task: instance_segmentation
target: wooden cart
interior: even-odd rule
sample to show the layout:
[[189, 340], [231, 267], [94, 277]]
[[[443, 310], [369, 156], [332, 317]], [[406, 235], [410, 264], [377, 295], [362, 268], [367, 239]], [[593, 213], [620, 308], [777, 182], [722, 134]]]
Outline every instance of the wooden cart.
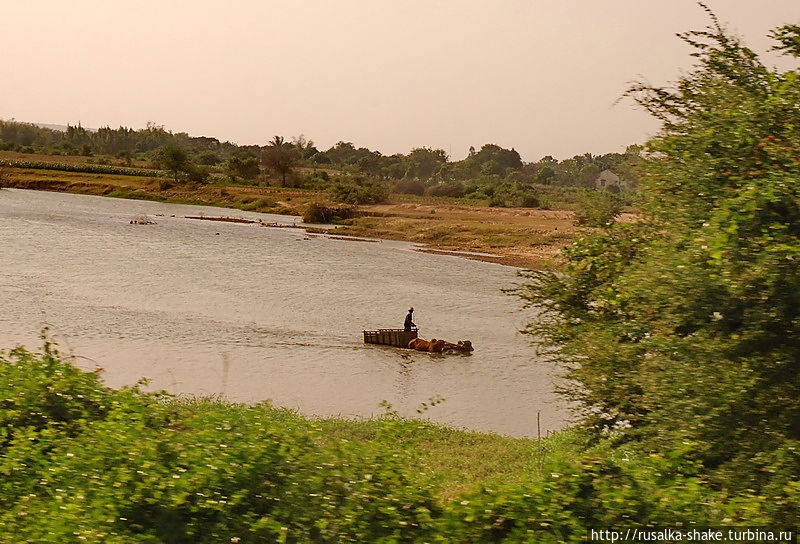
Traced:
[[364, 342], [368, 344], [375, 344], [388, 345], [407, 349], [409, 341], [418, 337], [418, 330], [415, 328], [410, 331], [406, 331], [403, 329], [380, 329], [373, 331], [363, 331], [364, 337]]

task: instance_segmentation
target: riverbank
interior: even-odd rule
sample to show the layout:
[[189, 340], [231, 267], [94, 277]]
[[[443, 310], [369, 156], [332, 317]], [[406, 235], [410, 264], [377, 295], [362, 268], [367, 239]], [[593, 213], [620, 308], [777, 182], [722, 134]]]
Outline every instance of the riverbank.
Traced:
[[[56, 408], [37, 396], [35, 401], [45, 402], [44, 412], [53, 407], [57, 414], [83, 411], [91, 422], [92, 406], [116, 399], [116, 404], [126, 404], [146, 412], [154, 408], [151, 401], [158, 399], [157, 411], [172, 422], [161, 431], [178, 435], [199, 430], [198, 424], [204, 422], [209, 431], [216, 425], [220, 441], [232, 440], [237, 428], [231, 423], [219, 425], [218, 417], [250, 427], [261, 424], [268, 427], [300, 430], [316, 449], [333, 451], [351, 444], [370, 455], [380, 452], [389, 452], [416, 469], [408, 473], [415, 488], [433, 488], [439, 500], [447, 501], [462, 493], [478, 492], [483, 487], [533, 482], [542, 478], [545, 465], [572, 460], [587, 449], [585, 436], [577, 429], [567, 429], [536, 438], [517, 438], [444, 426], [421, 419], [403, 418], [385, 402], [382, 415], [369, 418], [313, 417], [300, 415], [297, 411], [274, 406], [268, 402], [251, 405], [231, 402], [220, 396], [210, 397], [139, 392], [135, 389], [108, 389], [103, 382], [105, 372], [101, 367], [90, 372], [78, 368], [73, 357], [60, 355], [50, 343], [42, 353], [33, 353], [20, 349], [0, 352], [0, 376], [5, 378], [0, 388], [9, 399], [25, 399], [27, 387], [37, 388], [46, 383], [60, 407]], [[36, 409], [27, 405], [18, 407], [17, 414]], [[438, 409], [434, 406], [421, 406], [421, 412]], [[21, 380], [26, 375], [34, 376], [36, 380]], [[102, 414], [106, 409], [96, 406]]]
[[35, 542], [326, 542], [492, 542], [512, 544], [524, 542], [585, 542], [592, 529], [632, 523], [643, 526], [758, 526], [772, 521], [764, 516], [767, 501], [752, 495], [730, 496], [711, 487], [679, 453], [647, 454], [603, 440], [587, 447], [587, 437], [572, 429], [539, 439], [510, 439], [494, 435], [461, 431], [397, 417], [390, 409], [384, 416], [367, 420], [311, 419], [265, 404], [249, 406], [212, 398], [174, 398], [133, 388], [111, 389], [104, 386], [97, 372], [83, 372], [46, 344], [43, 354], [18, 349], [0, 356], [0, 398], [6, 399], [0, 422], [7, 439], [0, 444], [0, 466], [6, 467], [0, 486], [0, 540]]
[[[336, 230], [342, 235], [408, 241], [426, 245], [424, 251], [442, 252], [467, 258], [513, 266], [538, 269], [557, 266], [557, 252], [589, 229], [575, 227], [573, 211], [565, 210], [550, 210], [523, 208], [498, 208], [465, 205], [455, 199], [391, 195], [389, 203], [361, 207], [363, 216], [344, 221]], [[320, 191], [274, 187], [261, 187], [216, 183], [206, 185], [174, 184], [168, 179], [139, 176], [72, 172], [23, 168], [6, 168], [5, 185], [9, 187], [198, 205], [204, 205], [275, 214], [300, 215], [310, 202], [329, 200], [328, 194]]]
[[342, 234], [409, 241], [426, 245], [422, 250], [524, 268], [541, 269], [557, 266], [557, 253], [590, 229], [575, 227], [573, 211], [566, 210], [551, 210], [520, 208], [500, 208], [472, 206], [421, 198], [415, 202], [398, 202], [362, 207], [366, 215], [346, 221], [339, 228]]

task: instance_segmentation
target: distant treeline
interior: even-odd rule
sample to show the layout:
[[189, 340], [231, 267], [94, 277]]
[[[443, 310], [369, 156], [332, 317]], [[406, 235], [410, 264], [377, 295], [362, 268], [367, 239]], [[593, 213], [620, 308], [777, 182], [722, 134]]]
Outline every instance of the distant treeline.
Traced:
[[606, 189], [616, 193], [634, 189], [638, 183], [636, 168], [641, 161], [638, 147], [630, 146], [625, 152], [600, 155], [584, 154], [560, 161], [548, 156], [534, 162], [524, 162], [517, 151], [486, 143], [479, 149], [471, 148], [465, 160], [452, 161], [444, 150], [421, 147], [404, 154], [387, 155], [342, 140], [327, 150], [319, 150], [313, 142], [301, 136], [288, 140], [277, 136], [264, 145], [238, 145], [209, 137], [194, 137], [182, 132], [174, 133], [152, 123], [141, 129], [103, 127], [97, 130], [88, 130], [80, 126], [69, 126], [63, 131], [15, 121], [0, 121], [0, 149], [28, 153], [95, 156], [100, 161], [118, 160], [120, 165], [133, 166], [133, 161], [140, 161], [139, 167], [165, 168], [162, 162], [165, 149], [179, 149], [194, 166], [207, 166], [210, 171], [228, 175], [233, 179], [256, 180], [266, 175], [278, 176], [281, 184], [298, 187], [313, 186], [316, 181], [297, 172], [297, 167], [312, 168], [338, 175], [362, 185], [379, 184], [386, 189], [402, 193], [437, 196], [462, 197], [491, 201], [491, 205], [535, 205], [536, 198], [530, 189], [534, 186], [577, 187]]

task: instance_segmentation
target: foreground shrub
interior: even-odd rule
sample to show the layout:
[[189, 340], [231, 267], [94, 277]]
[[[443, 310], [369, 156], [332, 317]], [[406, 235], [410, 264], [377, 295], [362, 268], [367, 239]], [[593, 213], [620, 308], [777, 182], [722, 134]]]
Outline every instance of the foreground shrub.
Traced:
[[22, 349], [11, 350], [8, 359], [0, 358], [0, 429], [3, 433], [0, 437], [0, 449], [14, 441], [16, 432], [22, 430], [36, 432], [52, 429], [69, 436], [78, 435], [87, 423], [104, 418], [112, 407], [114, 393], [102, 385], [96, 374], [84, 372], [64, 361], [50, 345], [46, 344], [44, 352], [36, 356]]
[[[112, 391], [103, 387], [94, 375], [79, 371], [50, 352], [34, 355], [17, 349], [0, 361], [3, 378], [11, 378], [3, 391], [5, 447], [0, 452], [0, 540], [47, 542], [253, 542], [400, 542], [427, 534], [439, 512], [429, 488], [412, 486], [400, 459], [391, 452], [344, 443], [321, 447], [317, 430], [308, 422], [288, 412], [260, 406], [248, 407], [209, 402], [187, 403], [162, 400], [135, 390]], [[49, 393], [38, 399], [39, 382]]]
[[[244, 406], [209, 400], [180, 400], [131, 388], [116, 390], [105, 388], [95, 374], [79, 371], [50, 348], [37, 355], [18, 348], [0, 357], [0, 382], [2, 446], [0, 450], [0, 542], [147, 542], [158, 543], [277, 542], [319, 544], [375, 542], [457, 542], [461, 543], [582, 542], [592, 527], [615, 525], [700, 525], [790, 523], [792, 518], [781, 517], [799, 497], [797, 482], [784, 482], [783, 502], [776, 506], [746, 492], [734, 497], [706, 485], [699, 463], [684, 451], [635, 459], [612, 452], [562, 465], [544, 466], [544, 476], [526, 484], [485, 489], [445, 502], [435, 499], [435, 489], [421, 477], [412, 451], [378, 442], [334, 440], [311, 421], [268, 405]], [[377, 434], [391, 437], [403, 422], [391, 418], [379, 421]], [[791, 465], [793, 453], [787, 452], [784, 464]]]
[[[520, 294], [542, 312], [529, 329], [556, 350], [567, 365], [571, 396], [585, 408], [585, 424], [600, 436], [614, 428], [643, 451], [665, 451], [687, 442], [696, 445], [688, 454], [703, 465], [707, 481], [733, 495], [759, 493], [774, 520], [796, 525], [800, 519], [797, 482], [800, 477], [800, 341], [800, 132], [800, 80], [795, 69], [784, 72], [763, 65], [754, 52], [726, 33], [713, 16], [710, 28], [682, 36], [696, 48], [697, 65], [671, 89], [638, 86], [632, 90], [640, 103], [664, 122], [661, 134], [650, 143], [643, 180], [644, 218], [638, 225], [615, 224], [570, 246], [563, 254], [565, 265], [557, 274], [533, 273]], [[782, 36], [796, 45], [800, 27], [784, 27]]]
[[700, 463], [691, 460], [685, 447], [680, 451], [652, 455], [636, 460], [589, 457], [568, 465], [548, 467], [548, 473], [540, 482], [511, 486], [502, 486], [463, 496], [448, 505], [439, 528], [454, 543], [587, 543], [592, 529], [615, 527], [672, 527], [677, 528], [734, 526], [744, 524], [791, 528], [797, 519], [770, 512], [772, 506], [753, 493], [732, 498], [706, 484]]

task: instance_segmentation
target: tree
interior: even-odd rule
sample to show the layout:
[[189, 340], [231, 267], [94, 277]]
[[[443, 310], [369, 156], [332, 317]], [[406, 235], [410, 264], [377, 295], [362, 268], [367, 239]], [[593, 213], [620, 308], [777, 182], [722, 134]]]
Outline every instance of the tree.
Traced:
[[473, 160], [480, 164], [491, 162], [497, 163], [495, 169], [500, 169], [503, 171], [497, 174], [503, 174], [506, 169], [519, 169], [523, 166], [521, 158], [518, 152], [513, 149], [506, 149], [494, 144], [484, 144], [477, 153], [469, 155]]
[[286, 185], [286, 177], [300, 160], [299, 154], [294, 146], [286, 141], [280, 136], [275, 136], [262, 151], [262, 164], [267, 168], [282, 176], [282, 185]]
[[443, 150], [424, 147], [414, 149], [410, 152], [407, 158], [408, 167], [407, 172], [407, 176], [424, 180], [428, 180], [439, 168], [447, 162], [447, 153]]
[[206, 151], [198, 155], [196, 159], [197, 163], [203, 165], [211, 166], [215, 166], [221, 162], [222, 162], [219, 156], [215, 153], [210, 151]]
[[177, 182], [179, 173], [186, 170], [189, 164], [187, 153], [182, 148], [172, 145], [166, 145], [160, 150], [159, 157], [160, 164], [162, 168], [173, 173], [174, 180]]
[[301, 159], [304, 160], [308, 159], [319, 153], [312, 140], [306, 139], [304, 135], [300, 134], [299, 136], [293, 137], [291, 143], [295, 148], [299, 154]]
[[259, 163], [258, 159], [251, 157], [242, 158], [234, 156], [229, 159], [225, 165], [225, 169], [229, 176], [235, 179], [235, 178], [240, 177], [247, 180], [255, 179], [260, 172]]
[[546, 184], [550, 184], [556, 177], [556, 173], [554, 169], [550, 166], [543, 166], [536, 174], [536, 178], [537, 183]]
[[[642, 184], [644, 221], [630, 225], [615, 224], [565, 250], [566, 266], [558, 273], [532, 272], [517, 293], [544, 312], [543, 319], [527, 329], [558, 349], [571, 383], [566, 392], [583, 407], [585, 424], [599, 433], [613, 429], [650, 451], [690, 444], [691, 456], [704, 464], [714, 482], [733, 490], [758, 489], [790, 519], [798, 519], [798, 489], [789, 484], [800, 476], [800, 252], [800, 78], [795, 70], [782, 72], [766, 67], [753, 52], [727, 33], [711, 13], [712, 23], [706, 30], [682, 34], [682, 39], [694, 47], [698, 65], [669, 89], [636, 84], [629, 93], [663, 123], [661, 133], [649, 143]], [[783, 26], [780, 43], [789, 44], [800, 32]], [[799, 51], [785, 47], [787, 53], [798, 57]]]

